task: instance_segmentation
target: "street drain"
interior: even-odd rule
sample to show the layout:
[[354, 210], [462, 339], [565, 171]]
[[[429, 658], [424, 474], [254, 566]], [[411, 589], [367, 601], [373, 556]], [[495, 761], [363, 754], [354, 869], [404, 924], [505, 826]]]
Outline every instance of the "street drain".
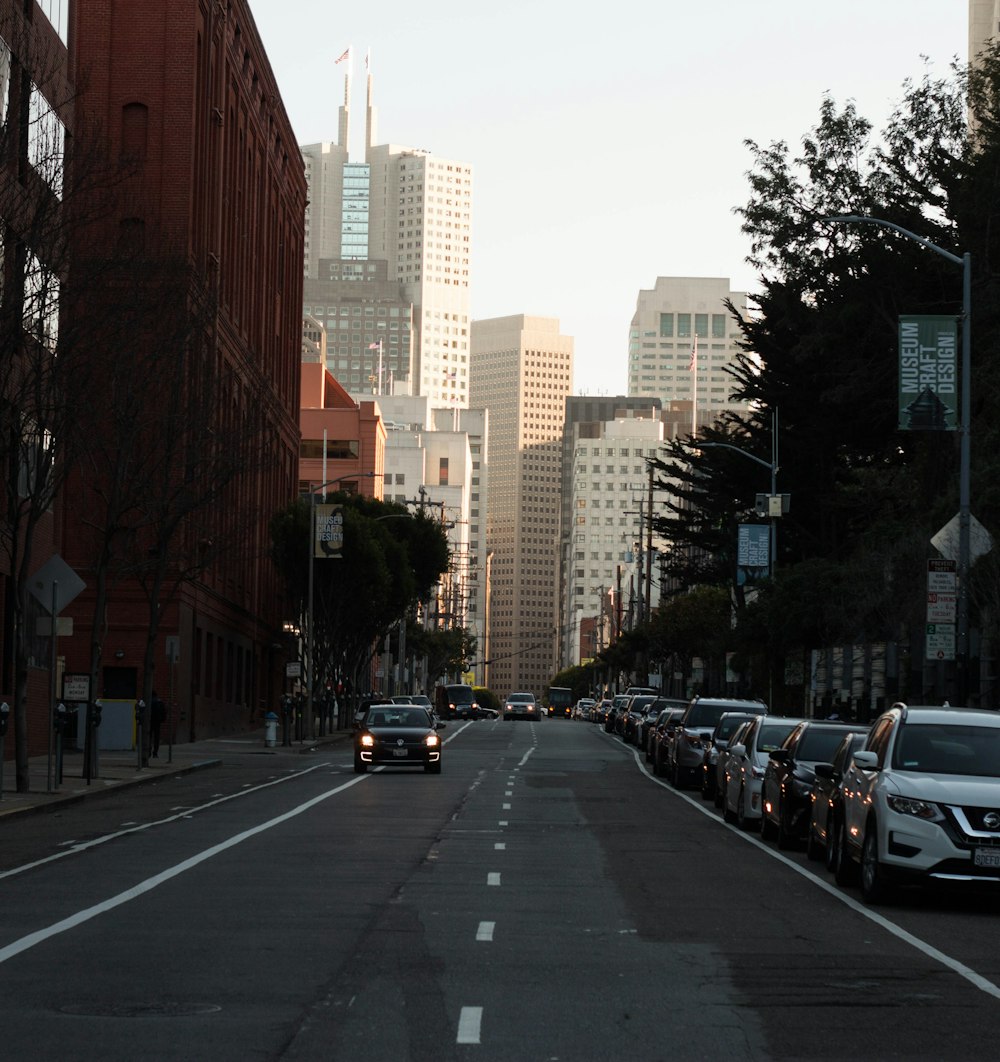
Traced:
[[60, 1013], [76, 1016], [128, 1018], [133, 1017], [184, 1017], [199, 1016], [219, 1012], [222, 1008], [215, 1004], [183, 1002], [158, 1002], [146, 1003], [83, 1003], [66, 1005], [59, 1008]]

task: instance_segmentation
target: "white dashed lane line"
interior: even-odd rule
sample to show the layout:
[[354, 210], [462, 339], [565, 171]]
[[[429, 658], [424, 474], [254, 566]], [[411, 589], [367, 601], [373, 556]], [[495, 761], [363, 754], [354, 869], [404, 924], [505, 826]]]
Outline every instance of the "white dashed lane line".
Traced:
[[456, 1043], [461, 1044], [479, 1044], [483, 1007], [466, 1006], [461, 1008]]
[[500, 886], [501, 882], [501, 874], [498, 872], [489, 872], [487, 878], [487, 886]]
[[484, 942], [493, 942], [493, 935], [496, 923], [492, 921], [483, 921], [479, 923], [476, 935], [476, 940]]
[[493, 845], [495, 850], [501, 851], [506, 849], [506, 844], [503, 842], [497, 842]]

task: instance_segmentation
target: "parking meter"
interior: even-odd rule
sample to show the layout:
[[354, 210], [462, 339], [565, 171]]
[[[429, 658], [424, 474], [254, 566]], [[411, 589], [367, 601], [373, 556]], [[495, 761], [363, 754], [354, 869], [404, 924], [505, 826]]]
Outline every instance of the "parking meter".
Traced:
[[7, 731], [10, 708], [6, 702], [3, 702], [0, 706], [0, 738], [4, 737]]

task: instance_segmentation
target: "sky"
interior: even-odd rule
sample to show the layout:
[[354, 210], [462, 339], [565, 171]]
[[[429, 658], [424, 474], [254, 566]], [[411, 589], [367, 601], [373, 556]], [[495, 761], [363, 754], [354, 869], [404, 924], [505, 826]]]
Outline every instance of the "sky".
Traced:
[[298, 143], [336, 141], [346, 64], [335, 61], [349, 45], [353, 50], [351, 157], [363, 161], [365, 54], [370, 49], [380, 142], [420, 148], [473, 166], [472, 313], [478, 319], [523, 313], [556, 318], [575, 344], [574, 394], [626, 394], [628, 334], [639, 291], [653, 288], [657, 276], [727, 276], [734, 291], [754, 292], [759, 278], [745, 260], [750, 246], [734, 210], [748, 201], [749, 139], [763, 145], [784, 140], [794, 149], [816, 124], [825, 94], [842, 104], [850, 100], [880, 130], [901, 98], [905, 80], [948, 75], [952, 61], [967, 59], [969, 0], [695, 0], [621, 0], [580, 4], [566, 0], [506, 0], [502, 3], [380, 0], [338, 5], [330, 0], [248, 0]]

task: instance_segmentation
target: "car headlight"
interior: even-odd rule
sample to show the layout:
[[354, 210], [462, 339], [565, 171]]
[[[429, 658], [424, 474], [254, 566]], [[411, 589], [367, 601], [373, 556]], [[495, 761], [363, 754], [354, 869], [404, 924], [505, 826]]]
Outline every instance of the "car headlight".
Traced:
[[375, 742], [374, 736], [370, 734], [363, 734], [361, 737], [361, 745], [366, 748], [370, 748], [374, 746]]
[[432, 747], [436, 747], [441, 743], [437, 734], [430, 734], [425, 738], [425, 742], [427, 746]]
[[891, 810], [899, 814], [912, 816], [927, 821], [943, 821], [944, 817], [935, 803], [913, 798], [894, 795], [888, 795], [886, 799], [887, 804]]

